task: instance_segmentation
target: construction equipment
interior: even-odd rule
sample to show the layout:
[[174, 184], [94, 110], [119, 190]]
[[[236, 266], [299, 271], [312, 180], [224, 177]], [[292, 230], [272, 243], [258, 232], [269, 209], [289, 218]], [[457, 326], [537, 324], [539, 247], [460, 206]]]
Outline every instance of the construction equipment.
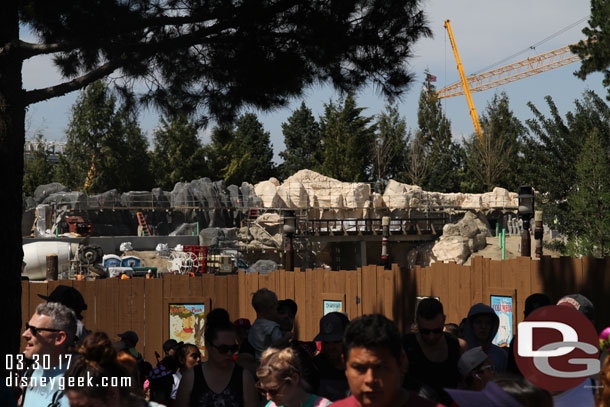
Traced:
[[148, 225], [142, 212], [136, 212], [136, 216], [140, 227], [141, 232], [141, 236], [151, 236], [150, 230]]
[[82, 236], [93, 236], [93, 229], [91, 223], [85, 222], [82, 216], [65, 216], [64, 219], [68, 232]]
[[466, 96], [469, 108], [470, 115], [477, 135], [482, 140], [482, 132], [477, 113], [473, 102], [470, 94], [468, 81], [465, 75], [459, 55], [456, 43], [451, 29], [450, 20], [446, 20], [444, 26], [447, 30], [449, 35], [451, 44], [453, 49], [455, 58], [457, 63], [457, 68], [460, 75], [463, 92]]
[[467, 77], [465, 76], [452, 31], [451, 29], [450, 20], [445, 20], [445, 27], [448, 32], [460, 75], [461, 81], [448, 86], [440, 90], [436, 94], [437, 98], [440, 99], [463, 95], [466, 95], [471, 117], [477, 134], [479, 138], [482, 136], [479, 120], [471, 96], [470, 92], [479, 92], [509, 83], [572, 63], [582, 59], [577, 55], [572, 54], [569, 49], [570, 45], [529, 58], [498, 68], [482, 73]]

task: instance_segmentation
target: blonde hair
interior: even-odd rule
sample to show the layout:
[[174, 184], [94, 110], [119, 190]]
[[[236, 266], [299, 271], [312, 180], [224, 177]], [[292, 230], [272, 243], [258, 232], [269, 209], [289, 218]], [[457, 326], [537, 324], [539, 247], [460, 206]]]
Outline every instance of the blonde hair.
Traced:
[[273, 348], [269, 348], [262, 353], [260, 364], [256, 372], [258, 379], [262, 380], [273, 377], [279, 381], [287, 379], [297, 373], [301, 376], [301, 367], [299, 358], [295, 350], [289, 347], [283, 349]]

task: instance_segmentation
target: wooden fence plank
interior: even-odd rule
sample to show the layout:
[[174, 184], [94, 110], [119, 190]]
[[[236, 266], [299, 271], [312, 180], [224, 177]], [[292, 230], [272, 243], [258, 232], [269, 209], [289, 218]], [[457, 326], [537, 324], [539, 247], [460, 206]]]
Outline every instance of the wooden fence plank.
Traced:
[[156, 351], [162, 354], [162, 342], [170, 337], [164, 337], [163, 330], [169, 331], [169, 327], [164, 325], [169, 325], [169, 321], [163, 321], [164, 316], [163, 307], [164, 305], [163, 284], [166, 279], [150, 279], [145, 281], [145, 338], [146, 336], [144, 359], [150, 361], [154, 361], [155, 357], [154, 352]]
[[140, 340], [138, 344], [138, 349], [144, 356], [145, 352], [146, 346], [145, 314], [145, 278], [136, 278], [131, 280], [131, 300], [132, 322], [131, 329], [138, 333]]
[[295, 298], [295, 272], [286, 272], [284, 273], [285, 281], [285, 298], [292, 299], [296, 301]]
[[259, 288], [259, 273], [250, 273], [246, 275], [246, 290], [247, 288], [246, 296], [248, 305], [246, 317], [252, 322], [254, 322], [256, 318], [256, 313], [252, 306], [251, 307], [252, 296]]
[[238, 271], [238, 279], [239, 301], [239, 305], [238, 318], [246, 318], [247, 312], [250, 307], [250, 303], [248, 302], [246, 284], [246, 275], [244, 271]]
[[[118, 286], [118, 306], [117, 313], [114, 314], [117, 321], [116, 326], [118, 334], [129, 330], [133, 330], [132, 315], [133, 310], [132, 299], [132, 294], [131, 290], [132, 280], [117, 280]], [[138, 343], [137, 349], [141, 352], [144, 350], [139, 348], [141, 348], [142, 344]], [[140, 336], [144, 333], [142, 332], [135, 332]]]
[[306, 306], [307, 301], [306, 300], [307, 293], [306, 292], [306, 272], [296, 269], [293, 273], [294, 277], [294, 299], [301, 309], [297, 314], [295, 322], [295, 330], [294, 330], [296, 339], [303, 340], [307, 329], [307, 315], [309, 310]]
[[375, 313], [376, 311], [377, 291], [376, 266], [366, 266], [362, 268], [362, 294], [361, 298], [362, 302], [362, 311], [363, 315]]
[[217, 276], [214, 283], [215, 289], [215, 302], [212, 303], [212, 309], [217, 308], [223, 308], [226, 310], [228, 307], [228, 281], [227, 276]]
[[229, 313], [231, 320], [233, 321], [239, 318], [239, 294], [238, 275], [226, 275], [225, 278], [227, 282], [227, 310]]
[[83, 314], [83, 322], [88, 330], [95, 331], [99, 330], [98, 327], [97, 302], [97, 294], [96, 290], [97, 282], [95, 281], [84, 281], [84, 288], [81, 294], [83, 294], [85, 301], [87, 305], [87, 310]]
[[34, 282], [30, 283], [29, 308], [24, 317], [24, 321], [29, 321], [30, 317], [34, 315], [37, 305], [46, 301], [39, 297], [40, 294], [46, 296], [50, 293], [47, 291], [48, 285], [46, 282]]

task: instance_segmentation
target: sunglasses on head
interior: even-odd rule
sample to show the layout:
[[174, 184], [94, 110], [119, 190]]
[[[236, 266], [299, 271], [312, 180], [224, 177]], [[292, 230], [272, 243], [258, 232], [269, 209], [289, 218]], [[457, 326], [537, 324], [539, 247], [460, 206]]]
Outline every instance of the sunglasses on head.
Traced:
[[223, 354], [227, 354], [228, 352], [235, 353], [239, 350], [239, 345], [236, 344], [232, 345], [220, 344], [222, 345], [212, 345], [213, 347], [217, 349], [219, 353]]
[[62, 331], [61, 329], [45, 328], [41, 328], [33, 326], [26, 322], [25, 325], [25, 329], [28, 330], [28, 329], [31, 331], [32, 335], [36, 336], [40, 330], [41, 331], [58, 332]]
[[429, 329], [422, 328], [420, 329], [419, 330], [420, 334], [425, 335], [427, 335], [431, 333], [438, 334], [442, 333], [443, 332], [443, 328]]

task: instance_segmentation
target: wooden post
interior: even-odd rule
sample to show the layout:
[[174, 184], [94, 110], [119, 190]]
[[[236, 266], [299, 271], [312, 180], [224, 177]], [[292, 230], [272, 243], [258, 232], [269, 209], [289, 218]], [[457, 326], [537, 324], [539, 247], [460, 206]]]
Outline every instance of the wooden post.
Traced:
[[46, 279], [49, 281], [56, 281], [58, 278], [58, 258], [57, 254], [50, 254], [46, 256]]

